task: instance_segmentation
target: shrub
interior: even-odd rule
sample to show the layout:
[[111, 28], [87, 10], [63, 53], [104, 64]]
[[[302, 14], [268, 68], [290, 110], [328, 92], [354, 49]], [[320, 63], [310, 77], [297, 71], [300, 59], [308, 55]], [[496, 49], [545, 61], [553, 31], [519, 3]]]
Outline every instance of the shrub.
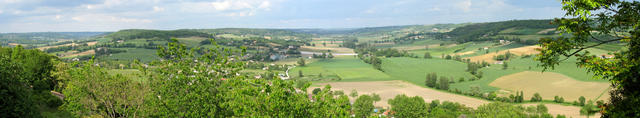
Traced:
[[564, 99], [563, 98], [559, 96], [555, 96], [554, 98], [554, 102], [559, 103], [563, 103], [564, 101]]
[[538, 102], [542, 101], [542, 98], [539, 93], [535, 93], [533, 97], [531, 98], [531, 102]]

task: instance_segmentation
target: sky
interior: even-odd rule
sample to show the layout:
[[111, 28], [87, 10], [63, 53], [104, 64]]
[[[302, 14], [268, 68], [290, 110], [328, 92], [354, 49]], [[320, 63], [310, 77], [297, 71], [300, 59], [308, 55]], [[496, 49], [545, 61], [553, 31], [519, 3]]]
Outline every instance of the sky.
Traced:
[[519, 19], [549, 19], [562, 17], [564, 13], [561, 9], [561, 4], [559, 0], [0, 0], [0, 32], [66, 32], [89, 31], [115, 31], [123, 29], [161, 29], [165, 30], [178, 29], [233, 28], [349, 28], [406, 25], [427, 24], [483, 22], [501, 21]]

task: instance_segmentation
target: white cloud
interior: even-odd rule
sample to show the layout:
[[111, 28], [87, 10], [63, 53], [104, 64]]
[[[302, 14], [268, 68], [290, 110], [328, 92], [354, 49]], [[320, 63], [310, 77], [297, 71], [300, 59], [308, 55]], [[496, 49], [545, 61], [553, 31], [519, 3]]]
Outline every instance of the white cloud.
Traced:
[[271, 2], [269, 1], [263, 1], [258, 7], [258, 9], [264, 9], [268, 11], [269, 11], [271, 6]]
[[54, 19], [57, 20], [63, 19], [62, 18], [62, 16], [60, 15], [55, 15]]
[[153, 9], [154, 12], [161, 12], [165, 10], [164, 8], [156, 6], [154, 6]]
[[3, 10], [0, 10], [0, 14], [4, 13]]
[[256, 12], [261, 11], [270, 11], [273, 3], [269, 0], [221, 0], [213, 2], [191, 2], [183, 3], [179, 6], [183, 12], [204, 13], [217, 13], [224, 16], [253, 16]]
[[455, 7], [460, 9], [464, 12], [468, 12], [472, 10], [471, 9], [472, 4], [471, 0], [464, 0], [466, 1], [458, 2]]
[[144, 19], [130, 18], [120, 17], [104, 14], [84, 14], [86, 15], [81, 15], [73, 17], [72, 16], [72, 20], [79, 22], [89, 22], [99, 24], [104, 24], [123, 23], [152, 23], [153, 21], [148, 19]]
[[374, 14], [376, 10], [374, 9], [376, 8], [372, 8], [365, 10], [364, 13], [369, 14]]

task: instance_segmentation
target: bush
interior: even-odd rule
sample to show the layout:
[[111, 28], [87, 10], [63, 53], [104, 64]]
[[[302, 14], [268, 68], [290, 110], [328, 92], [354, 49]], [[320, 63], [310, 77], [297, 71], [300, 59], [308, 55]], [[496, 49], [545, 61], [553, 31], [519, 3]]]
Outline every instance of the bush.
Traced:
[[41, 91], [35, 95], [36, 97], [36, 101], [42, 101], [42, 104], [47, 106], [48, 107], [52, 108], [56, 108], [64, 103], [63, 102], [63, 101], [57, 97], [53, 95], [48, 91]]
[[320, 88], [316, 88], [314, 89], [313, 89], [312, 93], [315, 95], [321, 91], [321, 89]]
[[554, 102], [559, 103], [563, 103], [564, 102], [564, 98], [563, 98], [559, 96], [555, 96], [554, 98]]
[[578, 102], [580, 106], [584, 106], [585, 104], [585, 97], [584, 96], [580, 96], [579, 101], [580, 102]]
[[535, 93], [533, 97], [531, 98], [531, 102], [538, 102], [542, 101], [542, 98], [539, 93]]

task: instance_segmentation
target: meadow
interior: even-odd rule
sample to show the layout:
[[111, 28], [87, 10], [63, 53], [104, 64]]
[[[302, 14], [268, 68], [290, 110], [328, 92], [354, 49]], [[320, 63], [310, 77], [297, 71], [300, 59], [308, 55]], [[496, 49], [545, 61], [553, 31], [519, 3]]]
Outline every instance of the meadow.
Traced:
[[302, 71], [302, 72], [305, 77], [301, 79], [311, 79], [308, 77], [317, 77], [321, 74], [324, 78], [328, 77], [341, 80], [339, 81], [370, 81], [391, 80], [391, 76], [379, 71], [372, 68], [372, 66], [363, 62], [359, 59], [352, 56], [336, 56], [336, 58], [332, 59], [318, 60], [305, 66], [300, 66], [293, 68], [289, 71], [290, 76], [295, 77], [299, 77], [298, 71]]
[[410, 58], [402, 57], [398, 58], [385, 58], [382, 63], [382, 67], [385, 73], [393, 77], [393, 79], [407, 81], [416, 85], [425, 87], [425, 80], [426, 74], [431, 73], [436, 73], [439, 77], [444, 76], [442, 77], [454, 78], [456, 81], [459, 78], [469, 78], [473, 76], [466, 72], [466, 64], [454, 60], [434, 59]]

